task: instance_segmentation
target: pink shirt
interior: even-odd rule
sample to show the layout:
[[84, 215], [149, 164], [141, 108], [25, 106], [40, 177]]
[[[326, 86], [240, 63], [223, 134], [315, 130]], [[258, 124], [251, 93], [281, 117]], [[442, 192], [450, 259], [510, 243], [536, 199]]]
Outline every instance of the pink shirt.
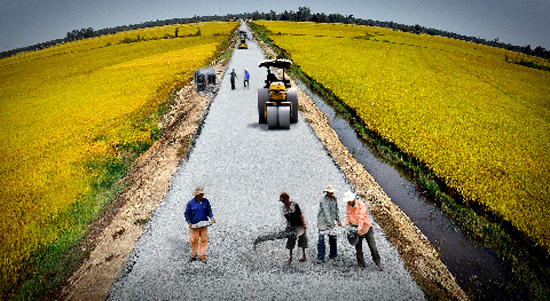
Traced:
[[345, 223], [347, 225], [351, 224], [358, 225], [358, 230], [362, 230], [362, 234], [366, 234], [371, 226], [370, 220], [368, 216], [367, 209], [365, 203], [356, 199], [354, 208], [347, 204], [346, 220]]

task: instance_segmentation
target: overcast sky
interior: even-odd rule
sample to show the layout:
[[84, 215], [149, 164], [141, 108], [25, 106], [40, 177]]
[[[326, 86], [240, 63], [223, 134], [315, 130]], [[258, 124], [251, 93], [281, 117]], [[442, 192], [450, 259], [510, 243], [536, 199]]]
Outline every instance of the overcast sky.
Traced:
[[424, 26], [491, 40], [498, 38], [500, 42], [523, 46], [530, 45], [533, 49], [538, 45], [550, 50], [550, 0], [353, 0], [349, 1], [327, 0], [251, 0], [240, 1], [220, 0], [157, 0], [153, 1], [147, 0], [0, 0], [0, 52], [65, 37], [68, 31], [91, 27], [95, 30], [122, 25], [137, 24], [149, 21], [212, 15], [225, 15], [230, 13], [265, 12], [272, 10], [278, 13], [288, 10], [297, 11], [299, 7], [309, 7], [313, 13], [338, 13], [342, 15], [352, 15], [357, 18], [387, 21], [410, 25], [418, 24]]

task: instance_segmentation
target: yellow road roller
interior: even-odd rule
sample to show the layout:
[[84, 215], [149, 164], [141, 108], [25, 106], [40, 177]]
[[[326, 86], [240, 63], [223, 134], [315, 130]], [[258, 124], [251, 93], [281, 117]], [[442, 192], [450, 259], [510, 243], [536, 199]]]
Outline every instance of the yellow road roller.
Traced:
[[[290, 79], [285, 79], [285, 69], [289, 69], [292, 64], [291, 60], [281, 59], [274, 60], [264, 60], [259, 63], [259, 67], [266, 67], [268, 72], [264, 87], [258, 89], [258, 103], [259, 123], [263, 124], [267, 123], [269, 129], [289, 129], [291, 123], [298, 123], [298, 105], [297, 88], [290, 85]], [[272, 72], [271, 68], [283, 69], [282, 79], [280, 79]]]
[[239, 38], [239, 42], [238, 49], [248, 49], [247, 44], [247, 42], [248, 36], [246, 31], [240, 31]]

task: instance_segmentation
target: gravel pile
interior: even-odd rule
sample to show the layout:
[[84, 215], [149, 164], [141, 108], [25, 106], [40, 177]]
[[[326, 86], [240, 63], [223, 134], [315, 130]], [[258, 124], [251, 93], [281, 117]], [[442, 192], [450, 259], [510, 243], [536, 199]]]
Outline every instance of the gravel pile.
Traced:
[[[330, 260], [321, 264], [315, 262], [317, 251], [317, 234], [316, 219], [319, 200], [326, 185], [331, 183], [338, 191], [334, 194], [340, 199], [347, 190], [354, 191], [303, 118], [288, 130], [268, 130], [266, 125], [258, 125], [257, 104], [257, 88], [262, 87], [267, 73], [265, 68], [259, 69], [257, 65], [264, 58], [256, 43], [249, 41], [247, 50], [235, 49], [227, 73], [234, 68], [238, 76], [236, 90], [230, 90], [229, 76], [224, 76], [196, 144], [187, 162], [183, 162], [173, 179], [171, 188], [164, 201], [156, 210], [119, 277], [111, 289], [109, 300], [365, 300], [424, 300], [424, 295], [405, 268], [402, 261], [377, 224], [373, 222], [378, 249], [385, 268], [381, 272], [372, 260], [365, 241], [364, 247], [367, 266], [364, 270], [357, 267], [354, 248], [348, 243], [345, 236], [338, 236], [338, 260]], [[206, 264], [199, 261], [189, 263], [188, 226], [184, 218], [184, 211], [196, 186], [204, 186], [206, 193], [205, 197], [210, 200], [216, 222], [210, 228]], [[286, 223], [282, 214], [282, 203], [278, 202], [279, 193], [285, 191], [301, 206], [308, 228], [309, 247], [307, 251], [308, 262], [297, 262], [302, 250], [295, 249], [293, 264], [284, 263], [289, 258], [284, 239], [261, 242], [254, 249], [254, 242], [260, 237], [284, 230]], [[244, 68], [251, 73], [250, 88], [243, 88]], [[341, 221], [345, 218], [345, 203], [339, 202]]]

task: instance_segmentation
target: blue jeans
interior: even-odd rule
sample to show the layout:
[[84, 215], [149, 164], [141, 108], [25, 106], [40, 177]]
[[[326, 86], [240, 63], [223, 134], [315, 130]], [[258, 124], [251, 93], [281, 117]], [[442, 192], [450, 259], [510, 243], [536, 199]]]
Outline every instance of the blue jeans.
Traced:
[[[325, 241], [324, 239], [325, 235], [321, 234], [321, 230], [319, 230], [319, 236], [317, 250], [318, 248], [318, 254], [317, 259], [320, 260], [324, 260], [325, 256]], [[336, 258], [337, 256], [337, 237], [335, 236], [328, 236], [329, 238], [329, 247], [330, 249], [329, 258]]]

